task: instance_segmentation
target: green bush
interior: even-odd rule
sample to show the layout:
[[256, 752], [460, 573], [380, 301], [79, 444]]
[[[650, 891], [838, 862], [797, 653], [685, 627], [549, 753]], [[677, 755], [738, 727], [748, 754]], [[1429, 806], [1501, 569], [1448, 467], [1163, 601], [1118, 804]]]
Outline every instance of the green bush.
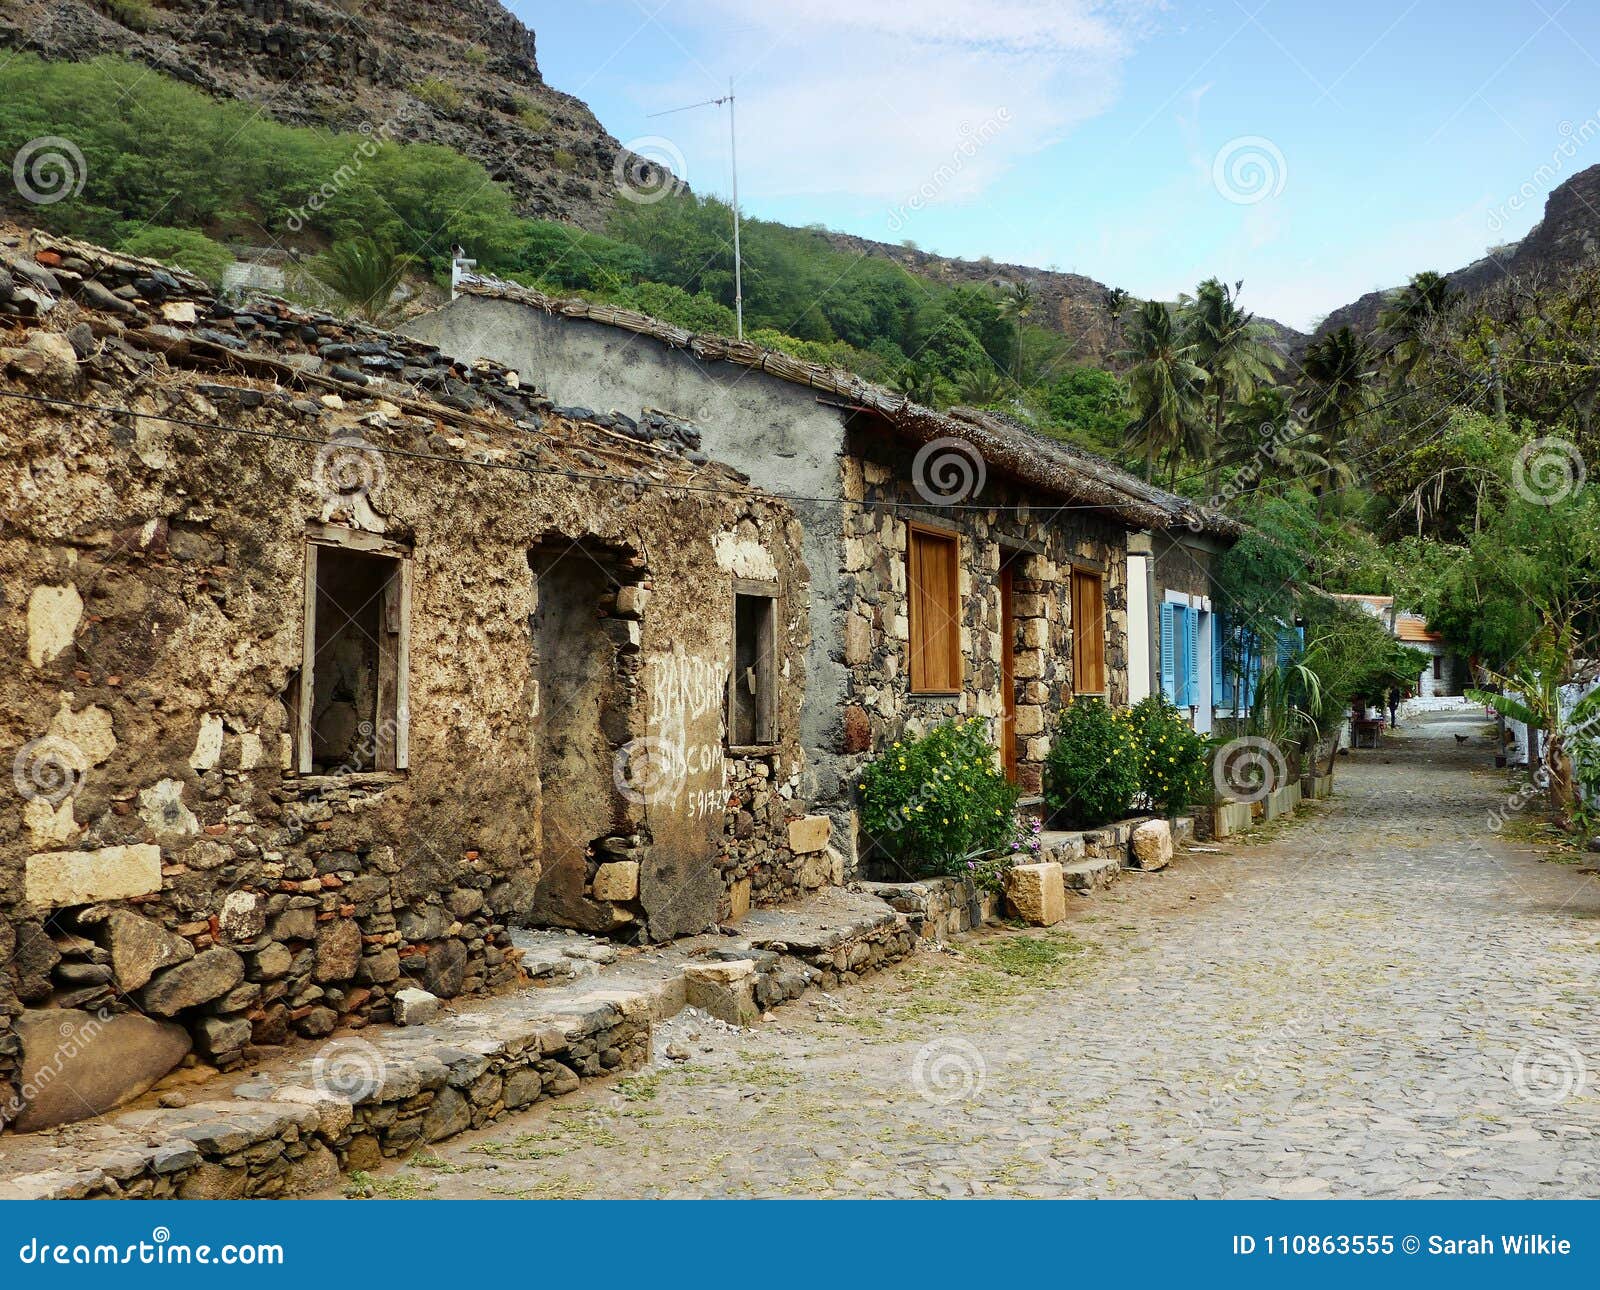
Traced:
[[126, 254], [153, 259], [189, 272], [201, 278], [214, 289], [220, 286], [224, 270], [233, 262], [233, 256], [226, 248], [202, 234], [191, 230], [154, 226], [141, 229], [120, 241], [116, 248]]
[[956, 875], [964, 874], [969, 860], [1007, 845], [1015, 835], [1016, 788], [1005, 779], [981, 719], [943, 723], [919, 739], [898, 741], [864, 769], [858, 783], [862, 823], [877, 843], [912, 868]]
[[1152, 694], [1131, 709], [1131, 721], [1138, 738], [1141, 770], [1140, 789], [1149, 807], [1169, 815], [1179, 813], [1191, 803], [1207, 799], [1209, 749], [1206, 737], [1194, 731], [1182, 714], [1160, 694]]
[[1053, 813], [1082, 827], [1095, 827], [1128, 816], [1141, 785], [1141, 762], [1139, 738], [1129, 714], [1112, 711], [1101, 698], [1085, 698], [1074, 703], [1062, 714], [1046, 763], [1046, 800]]
[[522, 125], [532, 131], [541, 133], [548, 129], [551, 119], [548, 112], [526, 98], [518, 97], [515, 101], [515, 115]]
[[452, 84], [438, 77], [427, 77], [411, 85], [410, 89], [412, 94], [421, 101], [441, 111], [456, 111], [461, 105], [463, 100], [460, 90]]

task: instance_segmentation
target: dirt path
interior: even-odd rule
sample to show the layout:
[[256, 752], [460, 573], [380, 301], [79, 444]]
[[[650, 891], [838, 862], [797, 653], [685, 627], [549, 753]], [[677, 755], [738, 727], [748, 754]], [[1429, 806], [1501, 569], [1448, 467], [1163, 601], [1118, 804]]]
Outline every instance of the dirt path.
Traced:
[[431, 1149], [370, 1182], [379, 1196], [1061, 1195], [1088, 1196], [1593, 1196], [1600, 1193], [1600, 1058], [1600, 884], [1502, 843], [1487, 828], [1488, 811], [1508, 799], [1476, 720], [1415, 722], [1392, 748], [1340, 760], [1337, 797], [1263, 839], [1216, 854], [1191, 853], [1163, 875], [1130, 874], [1050, 933], [995, 932], [966, 940], [955, 953], [930, 953], [832, 998], [811, 996], [749, 1033], [681, 1017], [667, 1028], [652, 1069]]

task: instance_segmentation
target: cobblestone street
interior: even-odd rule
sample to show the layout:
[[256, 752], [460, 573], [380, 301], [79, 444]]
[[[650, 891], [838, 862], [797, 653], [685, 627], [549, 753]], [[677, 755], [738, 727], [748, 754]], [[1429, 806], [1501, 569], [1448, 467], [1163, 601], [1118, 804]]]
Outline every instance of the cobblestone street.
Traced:
[[1335, 797], [1243, 844], [1187, 854], [1162, 875], [1127, 873], [1109, 893], [1076, 901], [1067, 923], [1045, 934], [997, 930], [931, 953], [831, 997], [813, 994], [745, 1033], [683, 1015], [663, 1028], [652, 1067], [431, 1149], [370, 1180], [376, 1194], [392, 1196], [1335, 1196], [1593, 1196], [1600, 1192], [1600, 1021], [1592, 990], [1600, 957], [1600, 889], [1594, 878], [1494, 838], [1486, 814], [1508, 797], [1478, 720], [1416, 719], [1390, 748], [1340, 759]]

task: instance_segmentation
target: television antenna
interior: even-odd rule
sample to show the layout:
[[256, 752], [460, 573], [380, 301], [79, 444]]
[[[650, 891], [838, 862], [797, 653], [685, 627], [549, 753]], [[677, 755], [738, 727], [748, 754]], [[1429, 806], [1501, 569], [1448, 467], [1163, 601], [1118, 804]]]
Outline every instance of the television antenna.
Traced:
[[708, 106], [727, 105], [729, 113], [729, 137], [732, 196], [731, 204], [735, 269], [735, 302], [737, 338], [743, 341], [742, 261], [740, 240], [741, 236], [741, 220], [737, 179], [735, 97], [731, 77], [728, 92], [723, 96], [647, 115], [648, 120]]

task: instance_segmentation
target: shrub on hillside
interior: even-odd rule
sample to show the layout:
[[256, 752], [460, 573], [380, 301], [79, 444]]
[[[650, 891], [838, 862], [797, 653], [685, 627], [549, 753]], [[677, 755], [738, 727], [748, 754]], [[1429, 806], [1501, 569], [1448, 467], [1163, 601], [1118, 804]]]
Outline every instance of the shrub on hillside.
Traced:
[[1082, 827], [1095, 827], [1128, 816], [1141, 785], [1141, 759], [1138, 735], [1129, 714], [1112, 711], [1101, 698], [1082, 698], [1063, 712], [1046, 763], [1046, 801], [1053, 813]]
[[201, 278], [214, 289], [220, 286], [224, 270], [233, 262], [233, 256], [225, 247], [196, 231], [156, 226], [143, 228], [122, 239], [115, 248], [126, 254], [153, 259], [186, 271]]
[[1015, 835], [1016, 788], [1006, 780], [980, 718], [961, 722], [945, 722], [920, 738], [899, 740], [867, 766], [858, 780], [862, 823], [877, 844], [912, 868], [962, 875], [969, 859], [1009, 845]]
[[1192, 803], [1208, 799], [1209, 741], [1193, 729], [1183, 715], [1163, 695], [1153, 694], [1134, 706], [1129, 717], [1138, 740], [1140, 764], [1140, 789], [1148, 808], [1170, 815], [1178, 813]]

